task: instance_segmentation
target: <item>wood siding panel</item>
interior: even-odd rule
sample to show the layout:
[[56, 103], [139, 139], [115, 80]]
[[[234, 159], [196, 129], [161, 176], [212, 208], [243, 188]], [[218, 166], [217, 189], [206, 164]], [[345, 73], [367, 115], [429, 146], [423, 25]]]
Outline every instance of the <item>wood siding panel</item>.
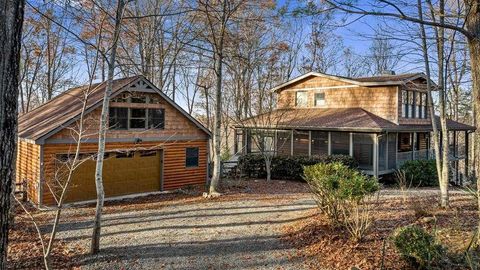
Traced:
[[[171, 190], [192, 185], [205, 186], [207, 177], [207, 140], [200, 140], [196, 141], [160, 142], [122, 143], [106, 143], [106, 152], [113, 152], [129, 150], [134, 151], [154, 149], [159, 149], [163, 150], [163, 161], [162, 178], [163, 190]], [[53, 183], [56, 169], [55, 160], [57, 154], [68, 153], [73, 153], [75, 149], [75, 144], [51, 144], [45, 145], [44, 152], [45, 176], [45, 182]], [[194, 168], [185, 168], [185, 152], [187, 147], [199, 147], [199, 166]], [[81, 152], [88, 153], [93, 153], [97, 151], [97, 144], [93, 143], [84, 143], [81, 148]], [[51, 193], [44, 187], [43, 200], [43, 204], [50, 205], [54, 203], [54, 199]]]
[[[374, 87], [362, 87], [335, 80], [317, 77], [312, 77], [305, 80], [301, 83], [290, 85], [281, 91], [278, 95], [277, 103], [279, 108], [288, 108], [295, 107], [295, 93], [305, 88], [308, 93], [308, 103], [307, 107], [315, 107], [314, 100], [315, 93], [325, 93], [325, 104], [317, 108], [351, 108], [356, 107], [364, 109], [397, 124], [398, 118], [398, 91], [396, 86]], [[330, 88], [315, 90], [310, 88], [323, 88], [326, 87], [336, 87]]]
[[29, 200], [38, 205], [38, 191], [40, 180], [40, 146], [23, 140], [18, 140], [17, 147], [16, 174], [16, 182], [19, 183], [23, 181], [27, 181], [27, 196]]
[[[162, 100], [160, 104], [130, 104], [129, 107], [140, 107], [138, 106], [148, 107], [163, 108], [165, 111], [165, 125], [164, 129], [152, 129], [146, 130], [142, 129], [120, 130], [108, 130], [107, 134], [107, 138], [144, 138], [165, 137], [194, 136], [202, 138], [208, 138], [208, 135], [173, 106]], [[84, 123], [90, 138], [98, 138], [98, 131], [101, 108], [98, 108], [87, 114]], [[71, 130], [76, 128], [77, 123], [75, 123], [51, 136], [49, 139], [73, 139]], [[111, 105], [118, 107], [120, 103], [111, 103]], [[155, 95], [161, 99], [160, 95]]]

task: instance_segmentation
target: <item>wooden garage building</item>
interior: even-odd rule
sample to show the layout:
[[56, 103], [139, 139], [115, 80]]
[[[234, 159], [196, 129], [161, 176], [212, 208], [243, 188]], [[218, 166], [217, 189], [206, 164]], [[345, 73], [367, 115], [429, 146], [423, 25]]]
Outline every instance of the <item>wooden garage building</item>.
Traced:
[[[207, 182], [208, 144], [211, 132], [164, 94], [142, 75], [114, 80], [110, 103], [109, 122], [106, 143], [106, 151], [103, 172], [104, 185], [106, 197], [111, 197], [176, 189], [188, 186], [205, 186]], [[89, 201], [96, 198], [94, 176], [100, 114], [106, 82], [97, 84], [73, 88], [35, 109], [19, 117], [17, 168], [17, 182], [26, 182], [28, 200], [39, 206], [55, 205], [56, 187], [62, 182], [62, 172], [76, 149], [76, 136], [74, 132], [78, 130], [80, 114], [85, 100], [84, 134], [80, 148], [82, 162], [73, 172], [72, 181], [66, 197], [67, 202]]]

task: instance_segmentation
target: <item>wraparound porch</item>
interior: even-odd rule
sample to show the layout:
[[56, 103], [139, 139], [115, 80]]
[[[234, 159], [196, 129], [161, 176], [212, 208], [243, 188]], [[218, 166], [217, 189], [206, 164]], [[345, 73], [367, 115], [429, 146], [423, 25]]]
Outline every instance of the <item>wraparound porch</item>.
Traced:
[[[388, 132], [361, 132], [320, 130], [286, 129], [246, 128], [236, 128], [235, 133], [235, 153], [270, 153], [274, 155], [292, 155], [305, 156], [338, 154], [349, 155], [355, 158], [359, 164], [360, 169], [365, 173], [370, 175], [379, 176], [392, 173], [402, 165], [406, 160], [434, 159], [435, 155], [430, 142], [430, 131]], [[467, 155], [469, 131], [449, 131], [450, 151], [450, 158], [455, 179], [463, 179], [468, 177], [468, 155]], [[463, 169], [460, 173], [459, 160], [463, 161]]]

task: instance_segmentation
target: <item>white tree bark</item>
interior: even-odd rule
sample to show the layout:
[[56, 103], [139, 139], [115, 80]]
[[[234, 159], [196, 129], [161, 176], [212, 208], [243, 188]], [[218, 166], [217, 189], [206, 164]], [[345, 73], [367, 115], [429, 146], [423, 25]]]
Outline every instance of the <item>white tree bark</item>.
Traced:
[[100, 249], [101, 221], [102, 213], [104, 202], [103, 171], [103, 166], [105, 147], [106, 134], [108, 127], [108, 116], [110, 96], [112, 91], [115, 66], [116, 53], [121, 27], [121, 23], [125, 4], [124, 0], [118, 0], [116, 12], [114, 32], [108, 64], [108, 72], [107, 85], [105, 90], [100, 121], [98, 146], [95, 175], [95, 179], [97, 198], [95, 216], [92, 234], [91, 249], [91, 254], [97, 254]]

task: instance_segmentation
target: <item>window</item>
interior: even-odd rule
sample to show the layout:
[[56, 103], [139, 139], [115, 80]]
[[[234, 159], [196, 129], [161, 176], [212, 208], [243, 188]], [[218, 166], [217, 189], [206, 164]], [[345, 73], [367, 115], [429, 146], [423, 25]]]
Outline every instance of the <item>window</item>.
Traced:
[[118, 152], [120, 153], [116, 153], [116, 158], [133, 158], [134, 156], [134, 152]]
[[414, 92], [415, 96], [415, 118], [422, 118], [421, 101], [422, 103], [422, 93], [416, 92]]
[[146, 103], [146, 96], [132, 96], [130, 100], [131, 103]]
[[157, 155], [157, 151], [155, 150], [150, 151], [146, 150], [142, 151], [140, 151], [140, 157], [148, 157], [155, 156]]
[[425, 93], [420, 94], [422, 95], [422, 113], [421, 117], [423, 118], [427, 118], [427, 113], [428, 115], [427, 108], [427, 94]]
[[148, 128], [153, 129], [164, 129], [165, 123], [165, 114], [164, 109], [140, 108], [129, 108], [111, 107], [109, 111], [109, 119], [110, 129], [120, 130], [133, 129], [144, 129]]
[[128, 129], [128, 108], [115, 108], [115, 107], [109, 109], [109, 121], [110, 129], [121, 130]]
[[406, 118], [408, 114], [408, 92], [404, 90], [402, 92], [402, 117]]
[[325, 93], [315, 93], [315, 106], [321, 106], [325, 105]]
[[163, 129], [164, 127], [164, 119], [165, 121], [164, 114], [164, 109], [148, 109], [148, 128], [153, 129]]
[[308, 103], [308, 99], [307, 92], [305, 91], [297, 91], [296, 94], [296, 107], [307, 107]]
[[186, 157], [185, 166], [188, 167], [198, 167], [199, 159], [199, 148], [197, 147], [188, 147], [190, 148], [186, 148]]
[[413, 107], [414, 101], [414, 92], [412, 91], [407, 91], [408, 97], [408, 101], [407, 99], [408, 105], [408, 118], [412, 118], [414, 115], [414, 105]]
[[135, 129], [135, 128], [140, 129], [144, 129], [146, 126], [146, 109], [140, 108], [131, 108], [130, 111], [130, 126], [128, 127]]

